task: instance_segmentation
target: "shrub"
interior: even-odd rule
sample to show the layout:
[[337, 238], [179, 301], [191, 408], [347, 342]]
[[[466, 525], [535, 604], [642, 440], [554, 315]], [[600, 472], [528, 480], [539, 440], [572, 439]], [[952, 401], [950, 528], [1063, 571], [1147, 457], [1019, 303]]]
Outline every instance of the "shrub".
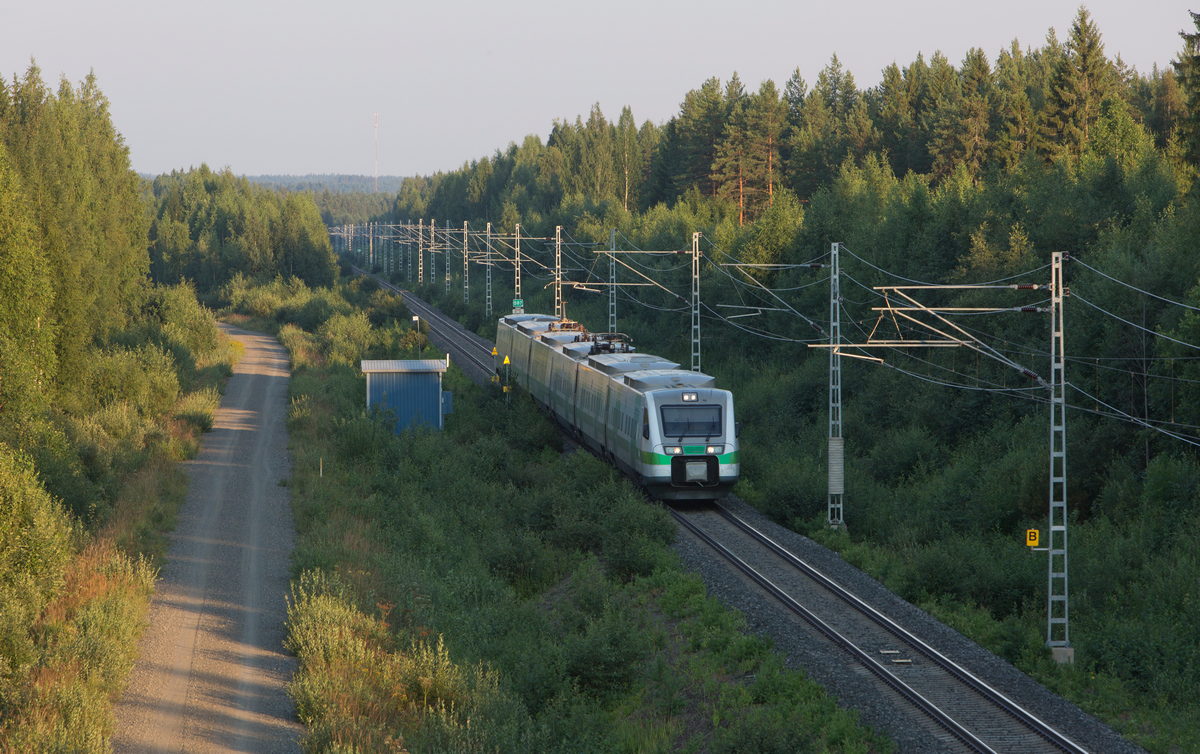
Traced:
[[36, 658], [31, 628], [44, 607], [62, 587], [65, 568], [71, 553], [69, 544], [70, 528], [64, 511], [40, 486], [28, 457], [14, 452], [7, 444], [0, 443], [0, 534], [0, 711], [10, 702], [14, 684]]
[[336, 314], [319, 327], [317, 334], [318, 341], [325, 356], [328, 361], [357, 367], [360, 361], [367, 353], [375, 341], [370, 322], [365, 314], [359, 313], [352, 315]]
[[165, 413], [178, 398], [180, 387], [173, 359], [164, 350], [148, 345], [137, 349], [119, 348], [99, 354], [92, 361], [87, 380], [94, 408], [100, 408], [117, 403], [123, 403], [134, 408], [140, 416], [155, 418]]
[[393, 322], [409, 323], [409, 311], [401, 296], [384, 289], [378, 289], [370, 296], [370, 306], [367, 313], [372, 325], [376, 327], [382, 327]]
[[215, 388], [208, 388], [189, 393], [175, 406], [174, 416], [183, 420], [205, 432], [212, 431], [216, 411], [219, 406], [221, 398], [220, 392]]

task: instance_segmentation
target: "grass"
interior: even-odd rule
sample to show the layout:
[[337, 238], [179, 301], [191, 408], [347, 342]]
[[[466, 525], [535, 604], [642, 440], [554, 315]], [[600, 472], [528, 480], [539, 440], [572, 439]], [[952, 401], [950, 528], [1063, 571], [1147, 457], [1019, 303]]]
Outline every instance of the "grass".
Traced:
[[454, 368], [446, 375], [457, 408], [444, 433], [406, 432], [399, 436], [362, 409], [364, 382], [356, 370], [324, 359], [313, 334], [283, 325], [279, 335], [294, 353], [289, 427], [294, 457], [290, 486], [298, 532], [287, 642], [301, 663], [290, 689], [306, 727], [305, 751], [791, 751], [890, 752], [890, 742], [862, 727], [802, 673], [786, 670], [767, 642], [747, 634], [743, 618], [706, 596], [700, 580], [684, 572], [667, 546], [676, 533], [670, 519], [607, 466], [585, 453], [562, 454], [554, 427], [520, 396], [507, 409], [501, 393], [476, 387]]

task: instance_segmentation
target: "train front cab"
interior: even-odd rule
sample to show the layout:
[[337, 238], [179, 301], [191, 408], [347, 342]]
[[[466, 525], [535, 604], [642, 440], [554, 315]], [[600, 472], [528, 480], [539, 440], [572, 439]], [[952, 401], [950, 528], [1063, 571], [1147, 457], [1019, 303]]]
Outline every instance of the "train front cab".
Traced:
[[640, 438], [642, 446], [640, 474], [648, 491], [656, 497], [667, 500], [713, 500], [724, 496], [731, 491], [740, 474], [738, 435], [731, 392], [714, 388], [689, 386], [646, 390]]

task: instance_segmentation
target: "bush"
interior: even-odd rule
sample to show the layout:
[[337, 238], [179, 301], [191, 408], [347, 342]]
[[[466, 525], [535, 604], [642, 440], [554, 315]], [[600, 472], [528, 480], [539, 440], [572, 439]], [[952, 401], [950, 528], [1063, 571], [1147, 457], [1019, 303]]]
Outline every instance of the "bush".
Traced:
[[410, 320], [409, 310], [401, 296], [384, 289], [378, 289], [370, 296], [370, 305], [367, 311], [368, 316], [373, 326], [379, 328], [394, 322], [407, 324]]
[[190, 393], [181, 400], [175, 409], [174, 416], [180, 418], [204, 432], [211, 431], [215, 418], [215, 411], [219, 407], [221, 396], [219, 391], [215, 388], [207, 388]]
[[15, 452], [6, 444], [0, 443], [0, 536], [0, 711], [4, 711], [11, 703], [14, 686], [36, 657], [32, 628], [41, 611], [62, 587], [65, 567], [70, 557], [70, 527], [64, 511], [40, 486], [29, 458]]
[[333, 363], [341, 363], [356, 367], [374, 343], [375, 338], [369, 320], [365, 314], [359, 313], [352, 315], [336, 314], [319, 327], [317, 334], [318, 341], [327, 360]]
[[124, 404], [132, 408], [142, 417], [155, 418], [165, 413], [178, 399], [180, 386], [173, 358], [159, 347], [147, 345], [135, 350], [120, 348], [99, 354], [93, 358], [87, 379], [87, 387], [92, 399], [93, 410], [117, 404]]

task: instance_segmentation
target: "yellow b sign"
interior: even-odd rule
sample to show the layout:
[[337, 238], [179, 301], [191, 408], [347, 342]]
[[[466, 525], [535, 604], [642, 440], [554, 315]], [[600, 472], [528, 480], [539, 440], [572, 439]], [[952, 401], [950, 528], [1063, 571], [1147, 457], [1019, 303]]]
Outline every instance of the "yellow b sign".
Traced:
[[1037, 547], [1039, 544], [1039, 540], [1040, 534], [1038, 529], [1030, 529], [1026, 531], [1026, 544], [1030, 547]]

